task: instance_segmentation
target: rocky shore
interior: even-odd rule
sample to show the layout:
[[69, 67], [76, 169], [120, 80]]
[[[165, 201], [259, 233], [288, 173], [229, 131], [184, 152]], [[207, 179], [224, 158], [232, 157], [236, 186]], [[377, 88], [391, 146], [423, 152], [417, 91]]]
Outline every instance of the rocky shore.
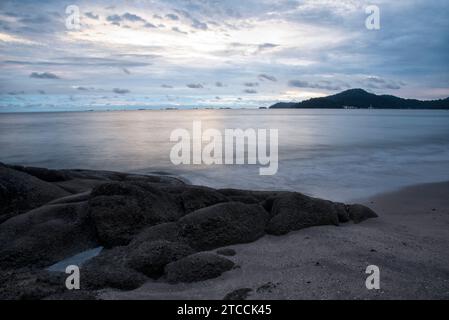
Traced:
[[[174, 177], [154, 175], [141, 175], [103, 171], [75, 170], [56, 170], [0, 164], [0, 299], [98, 299], [100, 290], [111, 289], [124, 291], [136, 289], [150, 281], [169, 283], [192, 283], [218, 277], [224, 273], [237, 267], [230, 257], [236, 252], [228, 246], [253, 242], [266, 235], [283, 236], [293, 231], [315, 226], [359, 223], [367, 219], [377, 217], [376, 213], [364, 205], [338, 203], [310, 197], [296, 192], [256, 191], [229, 189], [213, 189], [201, 186], [190, 185]], [[68, 291], [65, 286], [66, 273], [47, 271], [49, 266], [84, 251], [99, 247], [104, 248], [98, 256], [88, 260], [80, 266], [81, 278], [81, 290]], [[237, 293], [228, 297], [241, 296]]]

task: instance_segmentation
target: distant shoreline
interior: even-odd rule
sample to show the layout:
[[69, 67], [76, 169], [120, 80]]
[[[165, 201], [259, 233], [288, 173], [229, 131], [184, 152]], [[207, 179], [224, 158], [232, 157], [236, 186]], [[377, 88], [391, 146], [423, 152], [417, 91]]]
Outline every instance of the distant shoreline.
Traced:
[[395, 110], [410, 111], [449, 111], [449, 108], [346, 108], [348, 109], [342, 108], [267, 108], [269, 107], [263, 109], [259, 108], [226, 108], [228, 109], [213, 108], [205, 109], [207, 108], [185, 109], [139, 109], [117, 110], [68, 110], [46, 111], [26, 111], [4, 112], [0, 111], [0, 115], [17, 114], [27, 114], [70, 113], [93, 113], [124, 112], [161, 111], [171, 112], [180, 111], [234, 111], [238, 110], [257, 111], [265, 112], [273, 110], [335, 110], [348, 111], [352, 110], [381, 111]]

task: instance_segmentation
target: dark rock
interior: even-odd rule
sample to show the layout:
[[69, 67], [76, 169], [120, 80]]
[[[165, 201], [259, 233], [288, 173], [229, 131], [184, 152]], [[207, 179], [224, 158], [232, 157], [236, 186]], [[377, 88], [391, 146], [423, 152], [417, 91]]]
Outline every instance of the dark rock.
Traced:
[[229, 270], [234, 266], [233, 262], [223, 257], [214, 254], [201, 252], [186, 257], [171, 263], [166, 266], [165, 269], [167, 279], [170, 283], [185, 282], [193, 282], [205, 280], [218, 277], [223, 273]]
[[245, 243], [254, 241], [264, 235], [264, 229], [268, 219], [268, 213], [259, 205], [249, 205], [238, 202], [226, 202], [198, 210], [181, 218], [178, 223], [180, 230], [180, 236], [192, 247], [199, 250], [206, 250], [239, 243]]
[[205, 187], [188, 187], [181, 195], [182, 200], [184, 207], [185, 213], [190, 213], [194, 211], [220, 203], [229, 201], [225, 196], [218, 192], [213, 189]]
[[180, 203], [177, 198], [150, 185], [143, 183], [133, 183], [116, 182], [112, 183], [107, 183], [95, 188], [92, 192], [89, 202], [89, 210], [97, 230], [100, 241], [104, 246], [109, 247], [128, 244], [132, 238], [144, 228], [150, 226], [165, 222], [176, 221], [184, 212]]
[[88, 191], [86, 192], [80, 193], [64, 197], [54, 200], [48, 203], [49, 204], [66, 204], [79, 202], [88, 201], [88, 200], [90, 196], [90, 192]]
[[236, 253], [234, 249], [228, 248], [223, 248], [225, 249], [220, 249], [216, 251], [217, 254], [227, 256], [234, 256]]
[[159, 240], [164, 240], [172, 242], [178, 242], [183, 241], [179, 235], [180, 229], [178, 225], [172, 221], [168, 223], [162, 223], [154, 226], [148, 227], [140, 232], [139, 234], [135, 236], [130, 244], [131, 247], [139, 245], [143, 242], [149, 242]]
[[337, 212], [338, 217], [338, 221], [341, 223], [345, 223], [350, 221], [350, 216], [346, 205], [342, 203], [334, 203], [336, 212]]
[[150, 242], [142, 242], [138, 247], [134, 248], [128, 253], [129, 257], [128, 264], [133, 269], [143, 273], [148, 276], [153, 278], [157, 278], [163, 275], [164, 268], [167, 264], [194, 253], [193, 249], [185, 244], [178, 243], [161, 240]]
[[266, 230], [268, 234], [278, 235], [282, 235], [292, 231], [314, 226], [325, 225], [338, 225], [338, 214], [334, 204], [332, 202], [324, 200], [312, 198], [298, 193], [293, 193], [291, 194], [283, 195], [274, 200], [272, 210], [273, 217], [269, 222]]
[[242, 288], [233, 291], [227, 294], [226, 295], [223, 299], [224, 300], [246, 300], [249, 295], [253, 290], [250, 288]]
[[4, 166], [0, 166], [0, 223], [12, 217], [45, 204], [52, 200], [69, 195], [69, 193], [58, 187], [52, 184], [38, 179], [26, 173], [14, 170]]
[[43, 168], [34, 167], [16, 166], [10, 166], [10, 168], [23, 172], [24, 172], [41, 180], [48, 182], [56, 182], [69, 180], [70, 178], [67, 174], [62, 171]]
[[137, 288], [147, 281], [147, 278], [142, 274], [134, 270], [128, 266], [128, 248], [124, 247], [117, 247], [109, 250], [103, 250], [100, 255], [97, 256], [88, 261], [81, 267], [80, 276], [81, 288], [94, 290], [106, 288], [111, 288], [123, 290], [132, 290]]
[[87, 212], [87, 204], [84, 202], [67, 204], [51, 205], [44, 206], [12, 218], [0, 225], [0, 268], [39, 267], [45, 267], [85, 250], [98, 246], [96, 238], [95, 231], [92, 227]]
[[277, 284], [271, 282], [267, 282], [259, 287], [256, 291], [259, 293], [266, 293], [264, 292], [272, 293], [272, 291], [276, 288], [279, 283], [275, 283]]
[[351, 219], [354, 223], [359, 223], [370, 218], [374, 218], [378, 217], [376, 213], [374, 211], [367, 207], [359, 204], [352, 204], [354, 205], [349, 205], [348, 208], [349, 215]]
[[42, 299], [48, 296], [61, 293], [65, 290], [67, 290], [65, 286], [65, 274], [61, 273], [52, 273], [45, 271], [33, 271], [26, 269], [7, 270], [1, 270], [0, 275], [0, 300], [35, 300]]

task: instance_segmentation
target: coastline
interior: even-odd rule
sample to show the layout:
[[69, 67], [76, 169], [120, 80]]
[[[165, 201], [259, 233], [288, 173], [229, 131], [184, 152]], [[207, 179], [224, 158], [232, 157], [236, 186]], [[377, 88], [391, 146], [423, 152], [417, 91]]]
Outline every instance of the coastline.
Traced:
[[[187, 184], [175, 177], [88, 170], [54, 170], [0, 164], [0, 181], [4, 187], [2, 201], [11, 200], [3, 209], [0, 227], [1, 253], [4, 258], [0, 267], [4, 272], [0, 280], [2, 299], [229, 299], [449, 299], [449, 255], [447, 251], [449, 216], [449, 182], [418, 185], [360, 200], [359, 204], [346, 204], [314, 198], [295, 192], [259, 191], [228, 189], [215, 189]], [[60, 261], [79, 261], [83, 278], [83, 290], [74, 293], [63, 289], [64, 268]], [[365, 268], [374, 264], [380, 268], [380, 290], [367, 290], [365, 286]]]
[[[248, 299], [340, 299], [344, 300], [365, 299], [449, 299], [449, 254], [447, 250], [449, 218], [449, 181], [416, 185], [364, 199], [362, 203], [373, 209], [379, 214], [378, 218], [356, 225], [342, 225], [337, 228], [326, 226], [314, 227], [293, 232], [283, 237], [266, 236], [253, 243], [230, 246], [238, 253], [233, 259], [240, 268], [230, 271], [218, 278], [191, 285], [169, 285], [159, 282], [149, 282], [140, 288], [130, 292], [120, 292], [113, 290], [106, 290], [99, 295], [101, 299], [221, 299], [227, 294], [237, 289], [246, 288], [250, 289]], [[379, 265], [381, 289], [369, 291], [365, 287], [365, 267], [370, 264]]]

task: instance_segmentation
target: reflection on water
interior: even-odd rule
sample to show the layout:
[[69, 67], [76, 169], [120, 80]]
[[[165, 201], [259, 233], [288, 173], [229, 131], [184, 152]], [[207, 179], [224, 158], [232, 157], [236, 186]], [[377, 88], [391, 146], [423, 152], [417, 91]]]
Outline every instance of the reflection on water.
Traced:
[[[193, 182], [212, 186], [260, 189], [282, 189], [295, 190], [336, 200], [347, 200], [415, 183], [449, 180], [449, 111], [372, 110], [176, 110], [172, 111], [145, 111], [15, 114], [0, 114], [0, 162], [56, 168], [86, 168], [143, 172], [156, 171], [167, 171], [182, 175]], [[173, 166], [169, 160], [169, 153], [173, 143], [169, 142], [171, 130], [178, 128], [191, 129], [193, 120], [202, 120], [203, 129], [212, 128], [222, 130], [229, 128], [279, 129], [279, 170], [276, 176], [258, 176], [258, 166]]]

